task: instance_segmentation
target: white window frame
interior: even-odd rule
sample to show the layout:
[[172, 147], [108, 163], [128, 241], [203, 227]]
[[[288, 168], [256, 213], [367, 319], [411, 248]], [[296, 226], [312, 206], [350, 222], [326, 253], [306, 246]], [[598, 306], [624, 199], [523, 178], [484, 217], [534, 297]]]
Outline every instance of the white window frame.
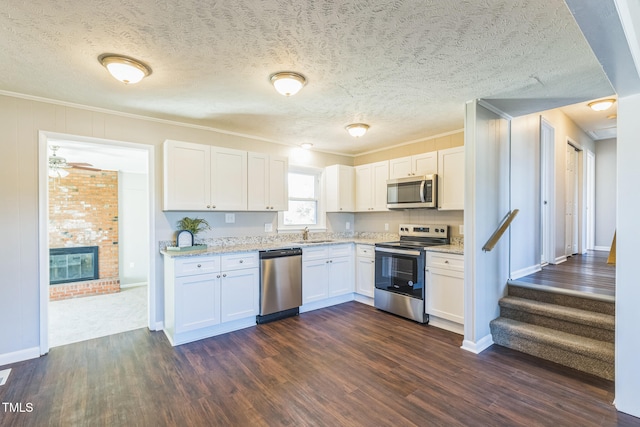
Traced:
[[325, 209], [323, 201], [323, 176], [324, 170], [322, 169], [304, 166], [289, 165], [288, 173], [294, 173], [311, 175], [315, 175], [317, 208], [317, 224], [308, 226], [300, 225], [284, 225], [284, 212], [278, 212], [278, 233], [288, 233], [301, 232], [306, 226], [311, 231], [318, 231], [316, 232], [326, 231], [326, 220]]

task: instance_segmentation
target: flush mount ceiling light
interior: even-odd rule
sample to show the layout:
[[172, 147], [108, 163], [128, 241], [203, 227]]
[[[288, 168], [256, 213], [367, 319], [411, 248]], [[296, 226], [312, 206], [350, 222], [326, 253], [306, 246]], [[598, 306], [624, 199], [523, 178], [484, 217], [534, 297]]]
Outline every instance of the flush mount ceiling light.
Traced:
[[588, 104], [589, 107], [595, 111], [602, 111], [606, 110], [612, 106], [615, 102], [615, 100], [613, 99], [605, 99], [603, 100], [595, 101]]
[[104, 54], [98, 57], [98, 59], [114, 78], [126, 84], [133, 84], [137, 83], [147, 76], [151, 74], [151, 69], [143, 63], [132, 58], [118, 55]]
[[305, 77], [299, 73], [291, 72], [279, 72], [270, 76], [270, 80], [276, 90], [282, 95], [287, 96], [295, 95], [307, 82]]
[[352, 137], [356, 137], [357, 138], [362, 136], [366, 133], [370, 126], [366, 124], [362, 123], [356, 123], [346, 126], [345, 128]]

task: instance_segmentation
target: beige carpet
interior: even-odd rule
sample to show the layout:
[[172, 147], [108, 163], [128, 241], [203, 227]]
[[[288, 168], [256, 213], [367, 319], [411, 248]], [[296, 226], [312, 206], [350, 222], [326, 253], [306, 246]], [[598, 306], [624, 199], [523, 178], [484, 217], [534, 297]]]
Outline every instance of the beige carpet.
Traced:
[[49, 302], [49, 346], [53, 347], [110, 335], [135, 329], [147, 327], [147, 285], [123, 289], [119, 293]]

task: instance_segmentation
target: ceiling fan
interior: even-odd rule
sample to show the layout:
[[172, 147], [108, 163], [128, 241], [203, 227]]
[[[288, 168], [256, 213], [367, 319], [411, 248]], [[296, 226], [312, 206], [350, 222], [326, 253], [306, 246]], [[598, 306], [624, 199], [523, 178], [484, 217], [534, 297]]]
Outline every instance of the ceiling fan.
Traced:
[[52, 154], [48, 159], [49, 171], [48, 173], [50, 177], [65, 177], [70, 173], [65, 169], [73, 169], [71, 168], [93, 171], [99, 171], [102, 169], [94, 168], [90, 163], [67, 162], [65, 158], [57, 156], [56, 152], [61, 147], [53, 145], [49, 148], [51, 148]]

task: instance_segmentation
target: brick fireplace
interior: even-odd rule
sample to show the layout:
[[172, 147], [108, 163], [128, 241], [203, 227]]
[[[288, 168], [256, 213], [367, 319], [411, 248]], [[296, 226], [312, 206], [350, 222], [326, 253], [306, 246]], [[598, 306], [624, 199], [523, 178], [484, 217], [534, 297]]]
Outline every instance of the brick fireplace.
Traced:
[[[50, 268], [55, 268], [54, 261], [59, 263], [58, 271], [50, 271], [51, 282], [50, 291], [50, 299], [55, 300], [118, 292], [120, 292], [118, 240], [118, 173], [114, 171], [92, 171], [77, 169], [69, 169], [69, 175], [63, 178], [49, 178], [49, 220]], [[97, 266], [97, 274], [85, 277], [89, 269], [86, 256], [54, 257], [52, 253], [76, 252], [88, 252], [82, 248], [94, 247], [97, 254], [95, 262]], [[71, 281], [61, 280], [63, 272], [71, 275]], [[62, 268], [65, 262], [70, 263], [71, 267]], [[76, 275], [78, 269], [83, 271]]]

